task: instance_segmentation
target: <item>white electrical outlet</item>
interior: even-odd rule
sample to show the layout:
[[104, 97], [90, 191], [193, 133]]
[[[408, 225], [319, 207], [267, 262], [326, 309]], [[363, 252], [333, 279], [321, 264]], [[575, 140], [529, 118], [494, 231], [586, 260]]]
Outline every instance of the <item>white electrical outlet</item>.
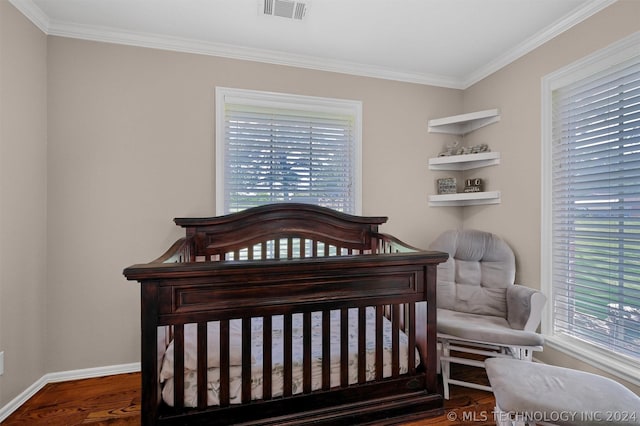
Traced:
[[1, 352], [0, 353], [0, 376], [4, 374], [4, 351], [3, 351]]

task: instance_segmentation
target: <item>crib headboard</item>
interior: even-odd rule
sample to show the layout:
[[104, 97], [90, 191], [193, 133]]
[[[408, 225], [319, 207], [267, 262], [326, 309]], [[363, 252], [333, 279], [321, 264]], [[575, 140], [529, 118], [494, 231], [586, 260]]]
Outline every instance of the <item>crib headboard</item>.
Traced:
[[186, 229], [185, 249], [188, 253], [185, 261], [245, 260], [286, 259], [351, 254], [374, 253], [379, 249], [378, 226], [386, 222], [387, 217], [364, 217], [350, 215], [315, 205], [295, 203], [284, 203], [260, 206], [229, 215], [207, 218], [176, 218], [174, 223]]

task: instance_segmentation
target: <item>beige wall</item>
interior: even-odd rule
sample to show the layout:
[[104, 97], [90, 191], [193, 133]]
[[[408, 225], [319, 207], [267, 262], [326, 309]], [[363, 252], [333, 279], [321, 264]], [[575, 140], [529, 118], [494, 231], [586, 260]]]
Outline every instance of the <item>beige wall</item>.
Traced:
[[[474, 134], [472, 139], [476, 144], [483, 140], [502, 153], [502, 165], [483, 171], [491, 184], [502, 190], [502, 205], [493, 207], [473, 207], [465, 210], [464, 226], [490, 230], [504, 236], [515, 249], [518, 261], [518, 282], [540, 289], [541, 175], [541, 80], [544, 76], [612, 43], [640, 30], [640, 2], [633, 0], [621, 0], [466, 90], [463, 99], [465, 111], [497, 107], [501, 109], [501, 121]], [[596, 371], [574, 359], [547, 347], [538, 357], [548, 363]], [[628, 384], [636, 393], [640, 393], [640, 388]]]
[[447, 209], [428, 209], [426, 198], [433, 185], [426, 161], [435, 148], [427, 142], [427, 119], [458, 112], [462, 106], [462, 91], [234, 60], [54, 37], [49, 38], [48, 54], [49, 167], [48, 180], [48, 287], [47, 372], [134, 362], [139, 360], [139, 284], [125, 281], [121, 270], [134, 263], [146, 262], [160, 255], [181, 232], [171, 221], [176, 216], [214, 215], [214, 87], [222, 86], [361, 100], [363, 104], [363, 215], [387, 215], [391, 219], [382, 229], [418, 246], [426, 246], [443, 228], [459, 226], [460, 215]]
[[0, 408], [45, 374], [44, 361], [46, 354], [44, 350], [46, 283], [46, 119], [46, 37], [6, 1], [0, 1], [0, 350], [5, 352], [5, 373], [0, 378]]

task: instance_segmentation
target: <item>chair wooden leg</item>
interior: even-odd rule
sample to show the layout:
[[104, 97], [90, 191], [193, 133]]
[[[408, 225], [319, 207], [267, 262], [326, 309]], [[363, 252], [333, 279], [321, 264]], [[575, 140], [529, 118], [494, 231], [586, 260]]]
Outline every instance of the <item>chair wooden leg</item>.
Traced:
[[441, 343], [442, 347], [441, 354], [442, 355], [440, 360], [444, 394], [444, 399], [448, 400], [450, 396], [449, 391], [450, 365], [448, 358], [450, 356], [449, 341], [447, 340], [442, 340]]

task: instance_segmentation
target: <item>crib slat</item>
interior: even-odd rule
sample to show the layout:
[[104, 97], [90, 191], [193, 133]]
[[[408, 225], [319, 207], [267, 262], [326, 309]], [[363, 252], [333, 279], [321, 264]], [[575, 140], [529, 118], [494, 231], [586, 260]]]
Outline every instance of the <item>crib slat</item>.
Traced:
[[199, 322], [197, 325], [197, 402], [198, 408], [203, 409], [207, 406], [207, 322]]
[[[229, 320], [220, 320], [220, 340], [219, 344], [220, 358], [220, 365], [229, 365], [230, 359], [229, 351], [230, 349], [229, 338], [230, 334], [229, 327]], [[228, 368], [220, 368], [220, 382], [219, 397], [221, 406], [229, 406], [230, 402], [230, 373]]]
[[287, 258], [289, 259], [293, 258], [293, 238], [291, 237], [290, 236], [287, 240]]
[[184, 407], [184, 324], [178, 324], [174, 326], [174, 337], [173, 335], [174, 343], [174, 407], [180, 409]]
[[376, 370], [376, 380], [381, 380], [383, 377], [383, 372], [384, 366], [383, 362], [384, 348], [383, 331], [384, 306], [376, 306], [376, 321], [375, 325], [376, 335], [375, 342], [376, 340], [375, 360]]
[[358, 370], [358, 383], [366, 383], [366, 307], [359, 307], [358, 310], [358, 362], [357, 366]]
[[399, 336], [400, 314], [400, 307], [397, 303], [392, 306], [392, 377], [397, 377], [399, 374]]
[[312, 388], [311, 377], [311, 328], [311, 312], [305, 311], [303, 315], [303, 393], [310, 393]]
[[266, 260], [267, 258], [267, 243], [268, 242], [264, 241], [262, 242], [261, 243], [261, 260]]
[[290, 313], [284, 314], [284, 373], [283, 393], [284, 397], [292, 395], [292, 324], [292, 318]]
[[265, 316], [263, 319], [263, 382], [263, 399], [268, 400], [272, 398], [272, 364], [273, 360], [272, 355], [272, 316]]
[[304, 238], [300, 238], [298, 239], [299, 243], [299, 257], [301, 258], [305, 258], [306, 256], [306, 241]]
[[340, 363], [340, 373], [341, 387], [347, 387], [349, 380], [349, 345], [348, 308], [341, 308], [340, 331], [341, 334], [340, 339], [340, 348], [341, 352]]
[[251, 357], [251, 331], [252, 321], [250, 317], [244, 317], [242, 320], [242, 383], [242, 402], [245, 403], [251, 401], [251, 364], [252, 366]]
[[279, 238], [274, 240], [274, 259], [279, 259], [281, 258], [280, 254], [281, 249], [280, 240]]
[[322, 380], [322, 390], [329, 390], [331, 386], [331, 349], [330, 345], [331, 335], [331, 310], [324, 310], [322, 314]]
[[405, 323], [405, 331], [408, 335], [408, 374], [415, 374], [416, 370], [415, 363], [415, 354], [414, 349], [416, 346], [416, 339], [415, 316], [415, 303], [408, 303], [408, 319]]

